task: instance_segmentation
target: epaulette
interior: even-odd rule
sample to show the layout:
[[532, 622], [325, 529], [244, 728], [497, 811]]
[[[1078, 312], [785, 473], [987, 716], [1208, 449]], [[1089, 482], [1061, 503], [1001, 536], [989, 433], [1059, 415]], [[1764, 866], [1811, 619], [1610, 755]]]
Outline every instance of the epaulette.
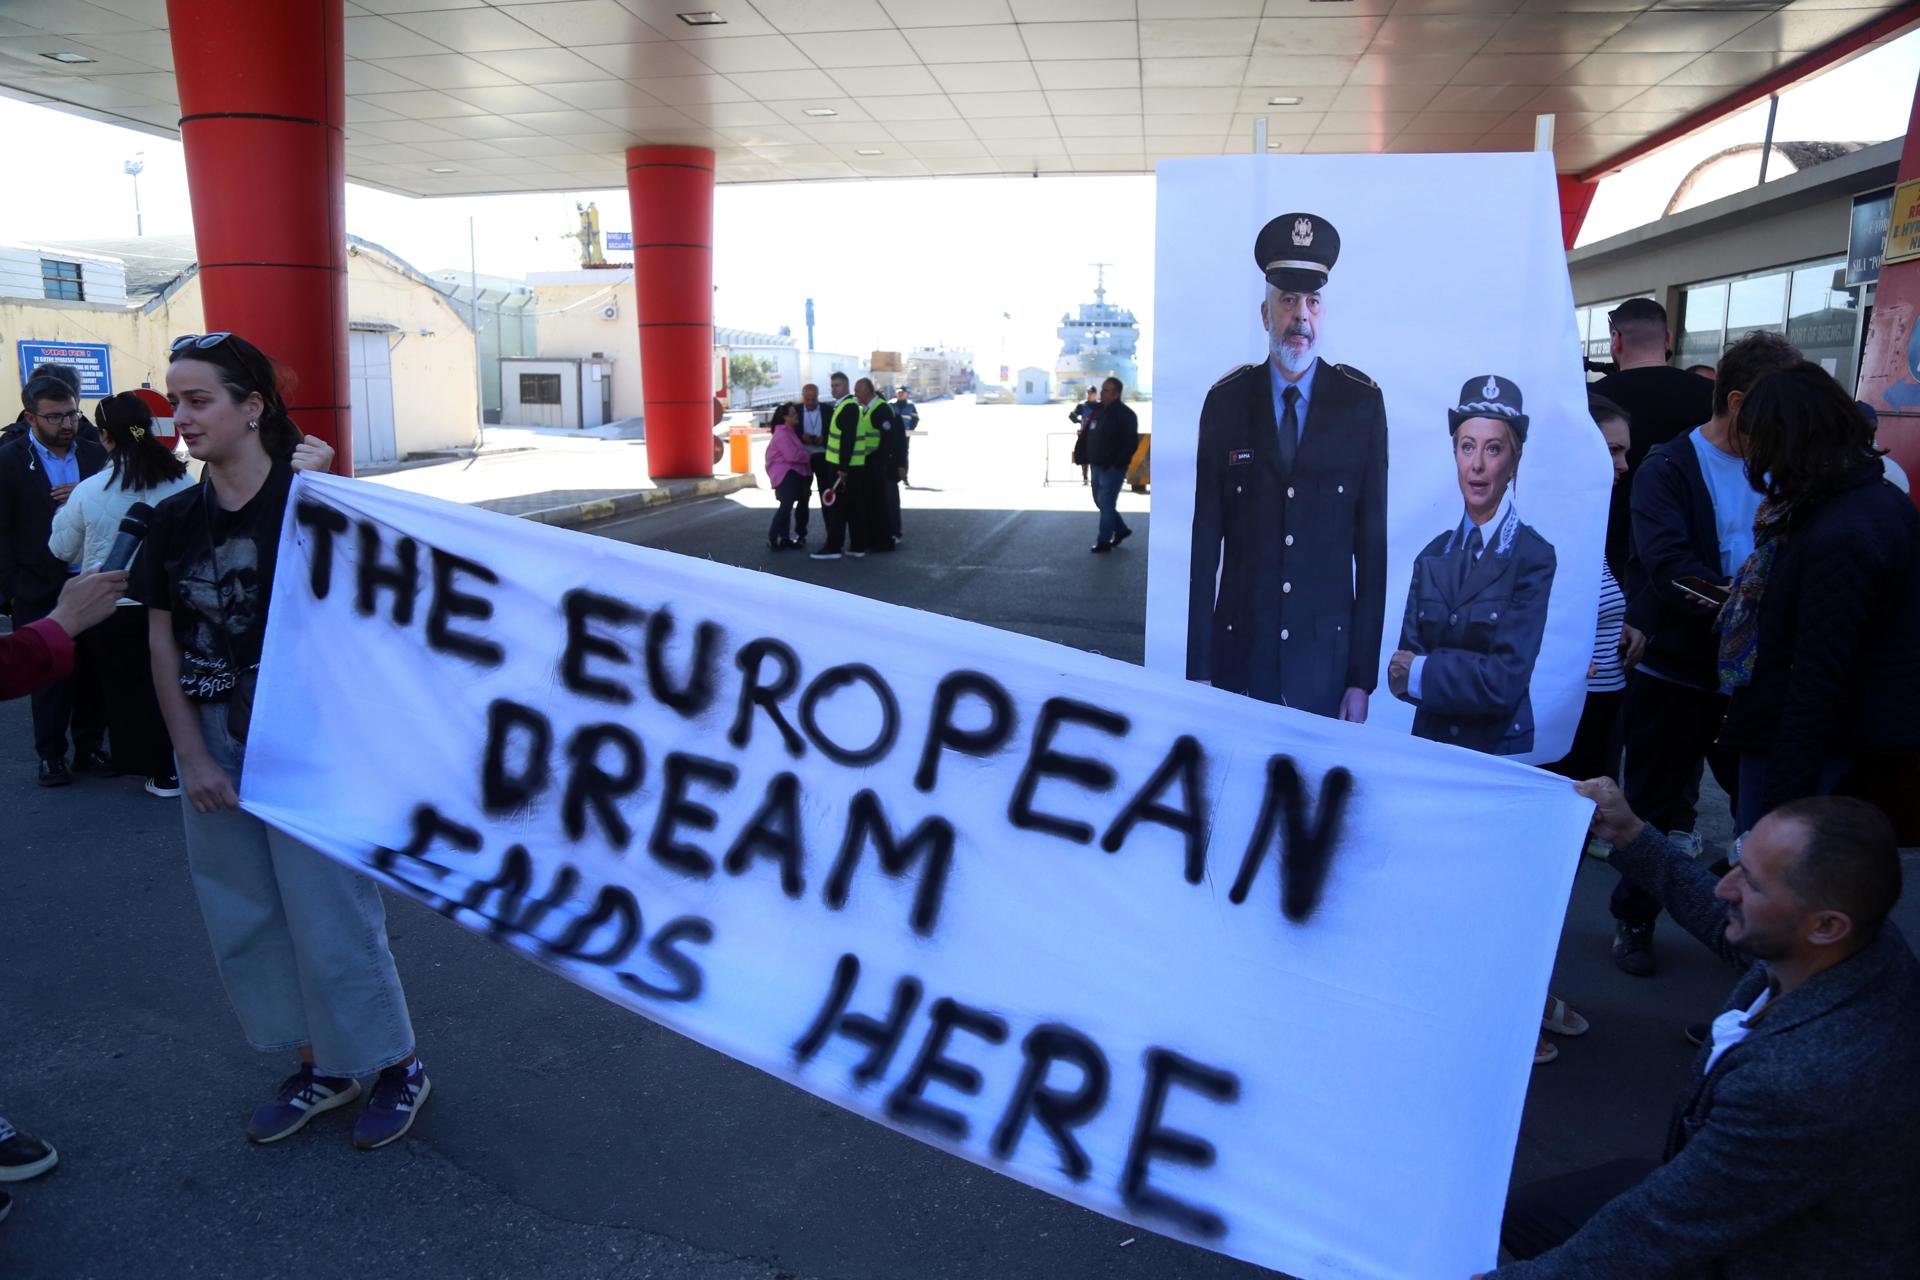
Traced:
[[1258, 364], [1249, 363], [1238, 367], [1226, 374], [1212, 385], [1217, 388], [1260, 367]]
[[1377, 389], [1377, 384], [1369, 376], [1358, 370], [1343, 364], [1336, 364], [1331, 367], [1339, 372], [1369, 388]]

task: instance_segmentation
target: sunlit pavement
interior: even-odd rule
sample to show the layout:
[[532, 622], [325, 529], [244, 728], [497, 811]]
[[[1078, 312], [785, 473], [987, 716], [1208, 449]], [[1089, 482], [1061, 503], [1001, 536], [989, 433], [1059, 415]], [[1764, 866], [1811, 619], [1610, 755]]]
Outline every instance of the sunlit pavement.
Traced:
[[[710, 1280], [976, 1280], [1249, 1277], [1268, 1274], [1093, 1215], [854, 1117], [603, 1002], [410, 904], [389, 900], [393, 940], [435, 1089], [412, 1137], [371, 1155], [350, 1148], [348, 1115], [328, 1116], [276, 1147], [249, 1148], [240, 1126], [290, 1065], [249, 1051], [221, 994], [186, 877], [177, 803], [151, 799], [134, 779], [83, 779], [63, 791], [36, 787], [26, 702], [0, 709], [0, 909], [0, 1112], [60, 1147], [61, 1168], [14, 1191], [15, 1213], [0, 1229], [0, 1274], [12, 1280], [112, 1277], [638, 1277]], [[1113, 556], [1088, 556], [1097, 517], [1057, 439], [1056, 486], [1043, 485], [1048, 432], [1070, 432], [1063, 406], [988, 408], [942, 401], [925, 407], [898, 553], [829, 563], [765, 548], [772, 496], [762, 489], [599, 526], [600, 533], [997, 625], [1137, 662], [1142, 655], [1148, 498], [1124, 493], [1121, 509], [1140, 534]], [[1651, 981], [1621, 975], [1608, 959], [1610, 871], [1590, 862], [1578, 875], [1554, 987], [1592, 1020], [1594, 1030], [1534, 1075], [1516, 1169], [1523, 1178], [1627, 1154], [1656, 1154], [1691, 1052], [1681, 1027], [1711, 1016], [1734, 975], [1663, 920], [1656, 942], [1663, 972]], [[1382, 921], [1418, 931], [1436, 951], [1483, 919]], [[1920, 917], [1910, 900], [1901, 913], [1912, 936]]]

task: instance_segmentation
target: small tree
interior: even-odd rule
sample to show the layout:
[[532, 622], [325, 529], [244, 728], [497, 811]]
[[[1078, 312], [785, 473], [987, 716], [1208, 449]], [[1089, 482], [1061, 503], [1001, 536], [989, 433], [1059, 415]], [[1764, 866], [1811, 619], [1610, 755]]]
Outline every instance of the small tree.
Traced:
[[751, 405], [754, 392], [761, 388], [772, 385], [777, 371], [774, 362], [769, 358], [746, 355], [739, 355], [729, 359], [729, 377], [732, 388], [742, 395], [747, 404]]

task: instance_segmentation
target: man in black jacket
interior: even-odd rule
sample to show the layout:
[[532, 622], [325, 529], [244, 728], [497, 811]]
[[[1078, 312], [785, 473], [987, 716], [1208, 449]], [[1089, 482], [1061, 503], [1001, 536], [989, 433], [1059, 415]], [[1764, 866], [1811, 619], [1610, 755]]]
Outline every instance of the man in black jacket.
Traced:
[[1501, 1242], [1517, 1261], [1491, 1274], [1501, 1280], [1623, 1280], [1654, 1276], [1766, 1280], [1794, 1277], [1903, 1280], [1920, 1272], [1920, 1098], [1912, 1087], [1920, 1066], [1920, 962], [1888, 915], [1901, 893], [1901, 865], [1892, 829], [1881, 811], [1860, 800], [1821, 796], [1790, 802], [1763, 819], [1744, 840], [1738, 864], [1720, 881], [1636, 817], [1610, 780], [1576, 784], [1597, 805], [1594, 832], [1614, 846], [1613, 864], [1659, 898], [1676, 920], [1722, 958], [1750, 961], [1698, 1054], [1660, 1162], [1623, 1160], [1516, 1189], [1508, 1200]]
[[[0, 446], [0, 598], [8, 602], [15, 627], [25, 626], [51, 614], [62, 589], [76, 570], [51, 553], [48, 542], [54, 515], [79, 481], [101, 470], [108, 458], [101, 445], [76, 438], [79, 415], [70, 387], [60, 379], [45, 376], [29, 380], [21, 394], [30, 429]], [[33, 693], [32, 704], [40, 786], [61, 786], [72, 781], [66, 761], [68, 728], [72, 728], [77, 770], [106, 772], [112, 767], [101, 749], [105, 721], [95, 681], [84, 665], [74, 676], [45, 685]]]
[[[1729, 797], [1737, 797], [1737, 761], [1732, 752], [1715, 747], [1728, 702], [1718, 690], [1715, 609], [1675, 585], [1685, 578], [1726, 585], [1753, 549], [1753, 522], [1761, 497], [1747, 481], [1736, 420], [1747, 391], [1765, 375], [1800, 362], [1800, 352], [1778, 334], [1754, 332], [1729, 346], [1712, 386], [1712, 416], [1706, 424], [1651, 450], [1641, 467], [1631, 500], [1631, 553], [1626, 571], [1627, 623], [1648, 637], [1646, 652], [1627, 678], [1624, 788], [1629, 805], [1678, 846], [1698, 854], [1700, 845], [1693, 833], [1701, 767], [1705, 762]], [[1630, 975], [1650, 977], [1656, 966], [1651, 941], [1659, 904], [1624, 878], [1613, 892], [1615, 964]]]
[[1388, 434], [1382, 391], [1364, 372], [1320, 358], [1326, 315], [1321, 294], [1341, 248], [1337, 231], [1315, 214], [1285, 214], [1268, 222], [1255, 241], [1255, 259], [1267, 282], [1261, 313], [1268, 340], [1266, 359], [1228, 372], [1207, 394], [1198, 424], [1188, 611], [1187, 678], [1316, 714], [1364, 723], [1378, 678], [1385, 613]]
[[1097, 540], [1090, 550], [1095, 553], [1108, 553], [1133, 532], [1117, 512], [1117, 499], [1125, 481], [1127, 468], [1138, 445], [1138, 426], [1136, 413], [1122, 401], [1123, 385], [1117, 377], [1107, 377], [1100, 387], [1100, 406], [1086, 450], [1094, 501], [1100, 513]]
[[1630, 552], [1630, 498], [1636, 474], [1647, 454], [1656, 447], [1706, 422], [1712, 412], [1712, 383], [1667, 363], [1673, 342], [1665, 308], [1649, 298], [1632, 298], [1607, 315], [1616, 370], [1588, 388], [1628, 410], [1630, 437], [1627, 476], [1612, 490], [1606, 546], [1607, 560], [1620, 578]]

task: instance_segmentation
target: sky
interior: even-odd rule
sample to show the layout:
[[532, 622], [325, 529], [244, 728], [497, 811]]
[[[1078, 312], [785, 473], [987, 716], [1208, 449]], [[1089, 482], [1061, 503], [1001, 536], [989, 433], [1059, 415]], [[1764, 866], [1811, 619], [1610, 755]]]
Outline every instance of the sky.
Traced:
[[[1000, 364], [1052, 366], [1059, 345], [1054, 331], [1063, 313], [1092, 296], [1096, 262], [1105, 262], [1109, 301], [1132, 309], [1142, 321], [1141, 366], [1151, 368], [1155, 184], [1150, 176], [874, 180], [858, 183], [721, 186], [716, 193], [716, 323], [771, 331], [788, 324], [803, 343], [805, 299], [815, 298], [817, 348], [854, 354], [932, 344], [971, 347], [989, 379]], [[134, 183], [122, 166], [138, 152], [145, 163], [137, 188], [144, 231], [151, 236], [190, 233], [191, 219], [180, 143], [0, 97], [0, 135], [64, 158], [64, 199], [9, 199], [0, 209], [0, 238], [60, 241], [130, 236], [135, 230]], [[397, 253], [425, 272], [469, 268], [469, 221], [478, 271], [513, 278], [577, 265], [575, 202], [596, 202], [604, 231], [631, 227], [625, 191], [608, 190], [466, 198], [411, 199], [348, 184], [348, 231]], [[1878, 142], [1904, 133], [1920, 68], [1920, 32], [1912, 33], [1782, 95], [1775, 139]], [[1579, 242], [1590, 243], [1656, 219], [1681, 178], [1699, 161], [1731, 145], [1762, 140], [1767, 110], [1763, 102], [1630, 166], [1600, 185]]]

